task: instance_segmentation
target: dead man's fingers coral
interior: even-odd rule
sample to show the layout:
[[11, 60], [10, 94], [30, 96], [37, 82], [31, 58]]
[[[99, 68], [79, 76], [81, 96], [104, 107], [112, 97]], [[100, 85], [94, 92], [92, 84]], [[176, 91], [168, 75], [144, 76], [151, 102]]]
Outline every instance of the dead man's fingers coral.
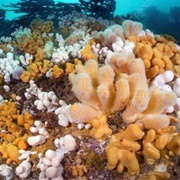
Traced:
[[102, 113], [97, 111], [91, 107], [84, 104], [78, 103], [74, 103], [76, 104], [71, 105], [70, 110], [70, 116], [71, 116], [74, 123], [89, 123], [93, 120], [91, 119], [98, 118], [101, 114], [102, 116]]
[[176, 102], [177, 97], [175, 93], [170, 91], [166, 91], [158, 88], [159, 87], [151, 87], [150, 90], [150, 99], [147, 109], [142, 113], [145, 114], [160, 114], [164, 112], [168, 107], [173, 106]]
[[163, 114], [148, 114], [146, 115], [147, 114], [141, 116], [143, 117], [139, 118], [141, 119], [137, 121], [137, 125], [138, 123], [141, 127], [142, 128], [148, 129], [152, 129], [156, 130], [168, 127], [170, 123], [170, 119], [167, 115]]
[[111, 109], [111, 112], [116, 112], [114, 111], [122, 110], [127, 104], [129, 100], [130, 96], [130, 88], [128, 80], [124, 78], [120, 78], [117, 82], [116, 80], [115, 89], [115, 95], [113, 105]]
[[138, 36], [138, 35], [141, 31], [143, 27], [141, 23], [129, 20], [125, 20], [125, 22], [124, 20], [122, 26], [123, 28], [126, 39], [127, 38], [130, 36]]
[[72, 90], [76, 97], [83, 103], [90, 106], [97, 108], [100, 106], [96, 91], [97, 90], [93, 87], [92, 82], [90, 76], [86, 73], [79, 73], [78, 75], [77, 73], [75, 80], [74, 79]]

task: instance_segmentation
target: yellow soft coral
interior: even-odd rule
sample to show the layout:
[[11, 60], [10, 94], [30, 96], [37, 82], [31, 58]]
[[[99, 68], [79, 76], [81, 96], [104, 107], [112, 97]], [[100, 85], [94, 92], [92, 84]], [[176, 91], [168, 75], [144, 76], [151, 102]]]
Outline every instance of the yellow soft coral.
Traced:
[[30, 54], [35, 55], [38, 53], [38, 49], [41, 49], [44, 43], [42, 37], [42, 35], [38, 35], [35, 33], [32, 34], [32, 33], [26, 30], [22, 31], [19, 35], [17, 32], [17, 35], [15, 37], [15, 42], [17, 46], [21, 51], [25, 51], [25, 52]]
[[82, 61], [78, 60], [80, 59], [75, 58], [74, 61], [74, 63], [67, 62], [66, 65], [65, 72], [68, 74], [72, 73], [74, 71], [75, 67], [75, 65], [80, 64], [78, 65], [82, 65]]
[[17, 148], [18, 147], [12, 144], [8, 144], [2, 143], [4, 144], [0, 145], [0, 151], [2, 154], [3, 158], [4, 158], [8, 159], [6, 161], [7, 164], [13, 163], [11, 162], [19, 163], [19, 161], [18, 157], [20, 156], [19, 151], [19, 149]]
[[94, 53], [93, 52], [91, 48], [90, 44], [87, 44], [81, 51], [82, 56], [84, 59], [86, 61], [90, 59], [92, 59], [97, 60], [98, 58], [98, 56]]
[[156, 137], [156, 133], [155, 131], [151, 129], [151, 130], [148, 131], [144, 139], [143, 140], [143, 153], [148, 159], [153, 161], [159, 159], [160, 157], [160, 151], [153, 145], [153, 141], [154, 141]]
[[137, 56], [138, 57], [142, 58], [143, 61], [145, 65], [147, 78], [150, 79], [154, 78], [157, 75], [164, 72], [166, 70], [173, 70], [173, 65], [172, 61], [175, 62], [177, 62], [179, 58], [177, 51], [178, 51], [177, 48], [173, 42], [168, 42], [167, 40], [163, 39], [163, 42], [161, 38], [161, 40], [156, 39], [150, 36], [143, 36], [139, 38], [131, 37], [130, 36], [129, 40], [136, 43], [136, 45], [134, 51]]
[[169, 180], [170, 178], [170, 173], [166, 172], [162, 172], [153, 171], [149, 172], [147, 176], [140, 177], [138, 180]]
[[22, 81], [27, 83], [28, 82], [31, 80], [31, 73], [29, 71], [25, 71], [20, 75], [22, 76], [20, 76]]
[[8, 102], [3, 102], [0, 106], [0, 118], [1, 126], [3, 127], [7, 126], [9, 132], [10, 132], [14, 135], [19, 136], [21, 133], [22, 132], [21, 127], [23, 127], [27, 130], [29, 130], [32, 125], [34, 121], [34, 120], [30, 114], [29, 112], [25, 112], [22, 114], [20, 114], [20, 112], [16, 107], [15, 103], [10, 101]]
[[159, 129], [157, 132], [157, 137], [155, 142], [155, 146], [160, 150], [164, 149], [174, 136], [175, 136], [177, 137], [178, 133], [174, 131], [176, 131], [176, 127], [174, 126], [170, 126], [168, 127], [163, 129]]
[[33, 125], [34, 121], [34, 119], [33, 119], [31, 114], [30, 113], [26, 111], [26, 112], [23, 113], [25, 114], [18, 115], [17, 118], [17, 124], [20, 126], [25, 126], [23, 127], [27, 130], [29, 130], [32, 125]]
[[180, 154], [180, 134], [177, 135], [172, 137], [172, 139], [171, 139], [169, 143], [168, 141], [167, 147], [175, 156], [179, 156]]
[[26, 71], [23, 71], [23, 72], [20, 77], [22, 81], [27, 83], [28, 82], [32, 79], [35, 79], [40, 77], [46, 73], [53, 65], [49, 60], [45, 60], [45, 59], [41, 61], [39, 61], [33, 62], [33, 63], [29, 65]]
[[0, 132], [0, 136], [3, 140], [5, 143], [11, 143], [17, 138], [15, 136], [9, 133], [5, 132]]
[[51, 21], [42, 21], [41, 19], [37, 18], [35, 19], [31, 22], [30, 26], [32, 30], [32, 31], [37, 32], [40, 34], [45, 33], [49, 33], [53, 28], [53, 22]]
[[[106, 148], [106, 150], [108, 158], [108, 167], [109, 169], [113, 169], [117, 167], [118, 172], [123, 172], [125, 166], [128, 170], [128, 174], [132, 175], [131, 172], [132, 171], [130, 162], [126, 162], [126, 166], [121, 164], [122, 159], [122, 156], [128, 155], [129, 157], [132, 161], [132, 163], [134, 163], [139, 167], [135, 152], [140, 152], [142, 148], [142, 153], [145, 157], [148, 162], [153, 162], [156, 160], [160, 159], [161, 155], [168, 159], [170, 154], [171, 156], [173, 151], [173, 155], [178, 155], [180, 151], [179, 135], [175, 132], [176, 128], [173, 126], [169, 126], [163, 129], [160, 129], [156, 131], [152, 129], [151, 129], [145, 134], [140, 128], [137, 124], [130, 124], [127, 128], [112, 136], [109, 143]], [[137, 140], [142, 140], [142, 147], [141, 145]], [[138, 174], [138, 173], [140, 169], [135, 172], [132, 173]], [[163, 176], [165, 174], [158, 174]]]
[[140, 48], [139, 48], [138, 52], [137, 52], [139, 57], [145, 60], [146, 59], [147, 60], [151, 60], [153, 55], [153, 50], [149, 45], [145, 45], [143, 46]]
[[[164, 128], [156, 131], [152, 129], [149, 130], [143, 140], [143, 153], [149, 161], [153, 161], [159, 159], [161, 154], [161, 151], [166, 150], [162, 155], [167, 158], [168, 158], [169, 154], [169, 150], [175, 151], [176, 153], [178, 148], [179, 150], [179, 146], [175, 150], [173, 145], [171, 144], [175, 143], [176, 147], [177, 147], [178, 144], [176, 140], [175, 140], [178, 135], [175, 131], [176, 130], [175, 126], [170, 126], [165, 128]], [[170, 148], [167, 150], [168, 146]]]
[[20, 126], [19, 127], [16, 123], [8, 121], [10, 122], [6, 123], [6, 124], [8, 128], [8, 132], [9, 132], [15, 136], [16, 137], [20, 137], [23, 132], [23, 131]]
[[137, 159], [134, 153], [123, 149], [120, 149], [116, 147], [112, 147], [112, 148], [106, 150], [108, 158], [108, 163], [107, 165], [108, 169], [112, 170], [113, 169], [117, 166], [117, 171], [121, 173], [127, 168], [128, 172], [127, 173], [132, 176], [138, 174], [140, 170], [139, 164]]
[[110, 144], [107, 146], [108, 148], [112, 146], [113, 147], [114, 145], [120, 148], [125, 149], [131, 151], [136, 151], [140, 149], [140, 147], [139, 143], [136, 142], [136, 140], [142, 139], [143, 135], [144, 137], [144, 132], [142, 131], [141, 130], [138, 125], [134, 124], [130, 124], [124, 131], [120, 131], [120, 132], [112, 136], [111, 141], [110, 139]]
[[42, 48], [37, 48], [37, 51], [35, 55], [35, 61], [42, 61], [44, 57], [44, 53]]
[[74, 64], [68, 62], [67, 61], [66, 66], [65, 72], [68, 74], [72, 73], [74, 70]]
[[83, 161], [79, 158], [78, 158], [74, 161], [76, 161], [76, 165], [73, 165], [72, 168], [72, 175], [75, 176], [83, 176], [85, 172], [86, 173], [87, 172], [87, 168], [83, 165], [81, 164], [82, 162]]
[[0, 120], [1, 122], [12, 121], [14, 117], [15, 119], [18, 113], [19, 115], [19, 111], [16, 107], [15, 103], [10, 101], [6, 102], [4, 101], [0, 106]]
[[125, 138], [132, 141], [135, 141], [142, 138], [144, 134], [144, 132], [140, 129], [138, 125], [134, 124], [129, 124], [131, 125], [128, 125], [126, 129], [121, 131], [118, 133], [112, 136], [111, 142], [118, 141], [122, 138]]
[[103, 115], [98, 119], [93, 119], [92, 122], [91, 121], [93, 127], [91, 131], [91, 135], [95, 137], [97, 139], [103, 139], [107, 138], [112, 134], [112, 130], [108, 127], [107, 121], [107, 117]]
[[0, 127], [4, 129], [7, 129], [7, 132], [2, 132], [0, 133], [0, 137], [3, 141], [4, 143], [8, 143], [8, 148], [11, 147], [15, 149], [17, 148], [20, 149], [27, 149], [28, 147], [27, 139], [30, 134], [31, 134], [30, 131], [29, 131], [34, 122], [34, 120], [29, 112], [20, 113], [14, 102], [8, 101], [10, 102], [3, 102], [0, 106]]
[[64, 72], [63, 69], [62, 70], [59, 66], [55, 65], [54, 65], [52, 69], [52, 73], [53, 77], [58, 78], [61, 76], [62, 76], [63, 72]]
[[24, 134], [22, 137], [16, 138], [13, 142], [13, 144], [17, 146], [19, 149], [23, 149], [24, 150], [28, 148], [27, 137], [28, 139], [28, 134]]
[[139, 173], [140, 169], [138, 161], [135, 154], [136, 151], [140, 150], [141, 147], [139, 143], [137, 142], [136, 141], [143, 138], [144, 134], [138, 126], [139, 125], [134, 124], [130, 124], [125, 130], [118, 133], [112, 136], [110, 142], [106, 148], [106, 150], [108, 158], [108, 167], [109, 169], [113, 169], [116, 167], [119, 172], [123, 172], [125, 167], [126, 168], [128, 169], [128, 174], [131, 175], [135, 175]]
[[170, 174], [171, 173], [167, 172], [167, 168], [168, 166], [172, 166], [172, 163], [168, 163], [166, 164], [163, 163], [159, 164], [155, 166], [154, 170], [153, 170], [149, 172], [148, 173], [146, 176], [144, 175], [137, 179], [140, 180], [166, 180], [170, 179]]

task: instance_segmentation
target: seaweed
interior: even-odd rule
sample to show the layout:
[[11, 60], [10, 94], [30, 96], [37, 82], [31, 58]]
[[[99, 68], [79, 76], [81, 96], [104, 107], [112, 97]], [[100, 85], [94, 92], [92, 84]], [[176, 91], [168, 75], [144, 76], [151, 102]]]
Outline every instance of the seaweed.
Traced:
[[12, 21], [16, 21], [16, 23], [21, 25], [23, 24], [24, 26], [29, 24], [34, 18], [38, 17], [41, 19], [48, 19], [49, 16], [56, 16], [54, 17], [62, 16], [71, 12], [74, 10], [80, 11], [80, 8], [78, 3], [71, 3], [69, 4], [60, 2], [56, 4], [55, 4], [53, 0], [45, 0], [47, 1], [41, 0], [22, 0], [17, 3], [12, 3], [9, 5], [4, 5], [5, 8], [9, 8], [4, 10], [8, 11], [12, 11], [15, 13], [21, 13], [22, 15]]
[[116, 6], [116, 1], [114, 0], [87, 0], [89, 1], [85, 0], [79, 0], [81, 4], [83, 11], [87, 14], [94, 17], [102, 17], [106, 19], [113, 19], [114, 15], [113, 13], [114, 13]]
[[60, 2], [56, 3], [55, 4], [53, 0], [45, 0], [47, 1], [41, 0], [22, 0], [17, 3], [10, 3], [10, 5], [2, 5], [6, 8], [10, 8], [4, 10], [8, 11], [12, 11], [15, 13], [22, 13], [24, 14], [16, 19], [19, 20], [23, 19], [27, 20], [27, 17], [32, 20], [33, 19], [37, 16], [38, 16], [43, 19], [45, 19], [50, 15], [54, 15], [63, 16], [75, 10], [79, 12], [83, 11], [88, 15], [96, 17], [100, 17], [100, 16], [107, 19], [112, 19], [114, 15], [116, 4], [115, 0], [90, 0], [92, 1], [79, 0], [80, 3], [66, 3]]
[[5, 19], [5, 12], [6, 14], [5, 10], [1, 9], [0, 10], [0, 22]]
[[[1, 30], [0, 35], [3, 36], [7, 35], [13, 32], [17, 27], [22, 26], [24, 27], [29, 26], [33, 19], [38, 18], [43, 19], [41, 20], [46, 20], [48, 19], [53, 21], [55, 27], [58, 26], [58, 18], [66, 15], [71, 13], [72, 11], [83, 12], [90, 16], [97, 17], [102, 17], [106, 19], [113, 19], [114, 15], [116, 4], [115, 0], [93, 0], [89, 1], [85, 0], [79, 0], [79, 3], [66, 3], [60, 2], [56, 3], [52, 0], [20, 0], [19, 2], [15, 3], [11, 3], [8, 5], [2, 5], [5, 9], [2, 11], [0, 11], [0, 28]], [[20, 14], [20, 16], [10, 21], [5, 19], [5, 14], [7, 11], [11, 11], [17, 14]]]

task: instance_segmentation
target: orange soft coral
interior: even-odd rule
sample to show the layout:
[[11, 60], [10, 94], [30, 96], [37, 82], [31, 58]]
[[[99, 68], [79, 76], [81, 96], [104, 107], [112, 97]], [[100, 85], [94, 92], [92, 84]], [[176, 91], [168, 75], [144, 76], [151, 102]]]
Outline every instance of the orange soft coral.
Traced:
[[[168, 107], [175, 104], [176, 100], [176, 96], [175, 93], [161, 90], [155, 87], [151, 87], [150, 90], [150, 98], [146, 107], [141, 113], [138, 108], [137, 106], [136, 108], [136, 104], [138, 104], [138, 99], [135, 99], [134, 106], [131, 105], [131, 103], [126, 107], [130, 106], [123, 114], [123, 118], [125, 122], [130, 123], [134, 122], [136, 121], [142, 128], [151, 129], [151, 128], [156, 130], [168, 127], [170, 123], [171, 118], [168, 115], [164, 114], [163, 113], [167, 107]], [[144, 101], [143, 98], [142, 101]], [[140, 113], [137, 112], [139, 111]]]
[[180, 154], [180, 134], [177, 135], [172, 137], [172, 139], [171, 139], [169, 143], [168, 141], [167, 147], [175, 156], [179, 156]]
[[[145, 72], [143, 61], [139, 58], [140, 59], [130, 59], [124, 60], [123, 64], [127, 68], [122, 73], [116, 74], [113, 68], [109, 65], [104, 65], [99, 67], [98, 63], [94, 60], [90, 60], [86, 62], [85, 66], [81, 65], [76, 65], [74, 72], [69, 75], [69, 78], [72, 83], [72, 90], [76, 96], [82, 104], [81, 107], [78, 104], [78, 108], [83, 108], [83, 113], [87, 115], [85, 106], [88, 107], [88, 112], [93, 111], [89, 114], [103, 114], [107, 115], [116, 111], [121, 110], [125, 107], [127, 107], [123, 113], [123, 118], [124, 122], [128, 124], [136, 122], [143, 128], [151, 129], [159, 129], [163, 128], [168, 127], [171, 118], [165, 114], [163, 114], [166, 108], [175, 104], [177, 98], [174, 92], [170, 92], [158, 89], [157, 87], [153, 87], [149, 88]], [[76, 123], [82, 122], [84, 115], [79, 113], [75, 108], [71, 109], [71, 114], [73, 118]], [[114, 66], [116, 66], [116, 71], [120, 68], [114, 64], [119, 62], [113, 61]], [[89, 119], [84, 122], [91, 122], [92, 115]], [[97, 110], [97, 113], [93, 112]], [[121, 68], [119, 71], [121, 72]]]
[[27, 112], [25, 112], [22, 114], [17, 116], [17, 124], [20, 126], [25, 126], [23, 127], [27, 130], [29, 130], [32, 125], [33, 125], [34, 121], [34, 120], [29, 112], [25, 111]]
[[107, 167], [111, 170], [117, 167], [117, 171], [121, 173], [124, 172], [125, 168], [128, 170], [127, 174], [132, 176], [135, 175], [139, 174], [140, 169], [138, 161], [134, 153], [123, 149], [119, 149], [116, 147], [112, 147], [112, 148], [105, 150], [107, 151], [108, 161]]
[[72, 73], [75, 69], [75, 65], [80, 64], [78, 65], [82, 65], [82, 61], [78, 60], [80, 59], [75, 58], [74, 61], [74, 63], [71, 63], [67, 62], [66, 65], [65, 72], [68, 74]]
[[28, 134], [24, 134], [23, 136], [15, 139], [12, 144], [16, 145], [19, 149], [21, 149], [26, 150], [28, 147], [29, 146], [27, 142]]
[[33, 63], [28, 66], [26, 71], [23, 71], [23, 72], [20, 77], [22, 81], [26, 83], [30, 81], [31, 79], [35, 79], [40, 77], [44, 75], [53, 65], [54, 64], [49, 61], [50, 60], [45, 60], [44, 58], [44, 60], [36, 62]]
[[30, 131], [29, 131], [34, 122], [34, 120], [29, 112], [20, 113], [14, 102], [8, 101], [10, 102], [3, 102], [0, 106], [0, 127], [8, 130], [2, 133], [1, 131], [0, 136], [4, 143], [9, 143], [7, 147], [12, 146], [14, 149], [15, 147], [14, 146], [19, 149], [27, 149], [28, 147], [27, 139], [30, 134], [31, 134]]
[[90, 44], [87, 44], [81, 51], [82, 56], [84, 59], [86, 61], [90, 59], [92, 59], [97, 60], [98, 58], [98, 56], [94, 53], [93, 52], [91, 48]]
[[[177, 145], [178, 144], [176, 140], [175, 140], [178, 136], [179, 135], [175, 132], [176, 128], [174, 126], [170, 126], [165, 128], [164, 128], [156, 131], [152, 129], [149, 130], [143, 140], [143, 153], [149, 161], [154, 161], [160, 158], [162, 154], [164, 157], [169, 158], [169, 154], [170, 150], [171, 149], [176, 151], [179, 147], [175, 150], [176, 149], [173, 149], [174, 146], [172, 145], [173, 143]], [[164, 150], [164, 153], [162, 153], [160, 152]], [[169, 149], [167, 148], [170, 147]]]
[[59, 66], [55, 65], [54, 65], [52, 69], [52, 73], [53, 77], [58, 78], [62, 76], [64, 72], [63, 69], [62, 70]]
[[2, 157], [6, 159], [7, 159], [6, 162], [7, 164], [11, 164], [13, 162], [18, 163], [20, 162], [18, 158], [20, 155], [18, 151], [20, 150], [17, 148], [18, 147], [12, 144], [8, 144], [2, 143], [4, 144], [0, 145], [0, 152], [2, 153]]
[[100, 140], [103, 139], [107, 138], [112, 134], [112, 130], [108, 127], [107, 121], [107, 117], [103, 115], [104, 116], [102, 116], [98, 119], [93, 119], [92, 122], [91, 121], [93, 127], [91, 131], [91, 135], [95, 137], [95, 138]]
[[160, 158], [160, 151], [153, 145], [153, 141], [154, 141], [156, 137], [156, 133], [155, 131], [151, 129], [151, 130], [148, 131], [144, 139], [143, 140], [143, 153], [146, 157], [147, 158], [152, 160], [156, 160]]
[[133, 36], [128, 39], [136, 44], [134, 51], [137, 57], [143, 58], [142, 59], [145, 65], [146, 70], [146, 74], [149, 80], [150, 79], [154, 78], [157, 75], [162, 73], [166, 70], [173, 70], [173, 62], [178, 62], [179, 57], [178, 50], [175, 44], [175, 43], [168, 41], [163, 38], [164, 39], [160, 39], [157, 37], [154, 38], [150, 36], [146, 36], [138, 37]]
[[53, 28], [53, 22], [51, 21], [42, 21], [41, 19], [37, 18], [35, 19], [31, 22], [30, 26], [33, 32], [38, 32], [42, 34], [43, 33], [49, 33]]
[[[86, 107], [84, 106], [89, 107], [87, 111], [94, 110], [92, 111], [97, 111], [97, 113], [92, 112], [92, 114], [108, 114], [108, 113], [123, 109], [126, 105], [128, 101], [129, 97], [129, 84], [127, 79], [123, 78], [119, 79], [119, 80], [115, 80], [115, 74], [111, 66], [109, 65], [105, 65], [101, 67], [98, 67], [98, 63], [94, 60], [88, 60], [85, 66], [81, 65], [76, 65], [76, 68], [74, 72], [69, 75], [69, 78], [72, 83], [72, 90], [76, 96], [82, 103], [81, 108]], [[75, 108], [71, 108], [71, 112], [74, 116], [78, 117], [79, 115], [79, 119], [83, 119], [80, 114], [76, 111], [79, 114], [75, 115]], [[74, 119], [76, 123], [81, 122], [77, 119]], [[92, 119], [90, 120], [91, 117], [89, 115], [89, 120], [87, 121], [91, 121]], [[114, 86], [114, 81], [116, 81], [115, 84]]]
[[106, 148], [106, 150], [108, 158], [108, 163], [107, 165], [109, 169], [113, 169], [117, 167], [117, 170], [122, 173], [123, 172], [126, 167], [129, 175], [135, 175], [139, 173], [140, 169], [138, 161], [135, 154], [136, 151], [140, 150], [141, 147], [139, 143], [137, 142], [136, 141], [143, 138], [144, 133], [141, 130], [136, 124], [130, 124], [125, 130], [118, 133], [112, 136], [110, 142]]
[[14, 117], [15, 119], [18, 113], [19, 115], [19, 111], [16, 107], [15, 103], [10, 101], [6, 102], [4, 101], [0, 106], [0, 120], [1, 122], [12, 121]]

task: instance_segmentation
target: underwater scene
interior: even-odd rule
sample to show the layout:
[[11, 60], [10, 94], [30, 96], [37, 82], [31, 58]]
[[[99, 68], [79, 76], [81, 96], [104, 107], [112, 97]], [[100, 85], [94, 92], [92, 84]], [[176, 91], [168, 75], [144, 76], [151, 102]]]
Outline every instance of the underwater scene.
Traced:
[[0, 2], [0, 180], [120, 180], [180, 180], [180, 0], [157, 0], [73, 0], [5, 0]]

